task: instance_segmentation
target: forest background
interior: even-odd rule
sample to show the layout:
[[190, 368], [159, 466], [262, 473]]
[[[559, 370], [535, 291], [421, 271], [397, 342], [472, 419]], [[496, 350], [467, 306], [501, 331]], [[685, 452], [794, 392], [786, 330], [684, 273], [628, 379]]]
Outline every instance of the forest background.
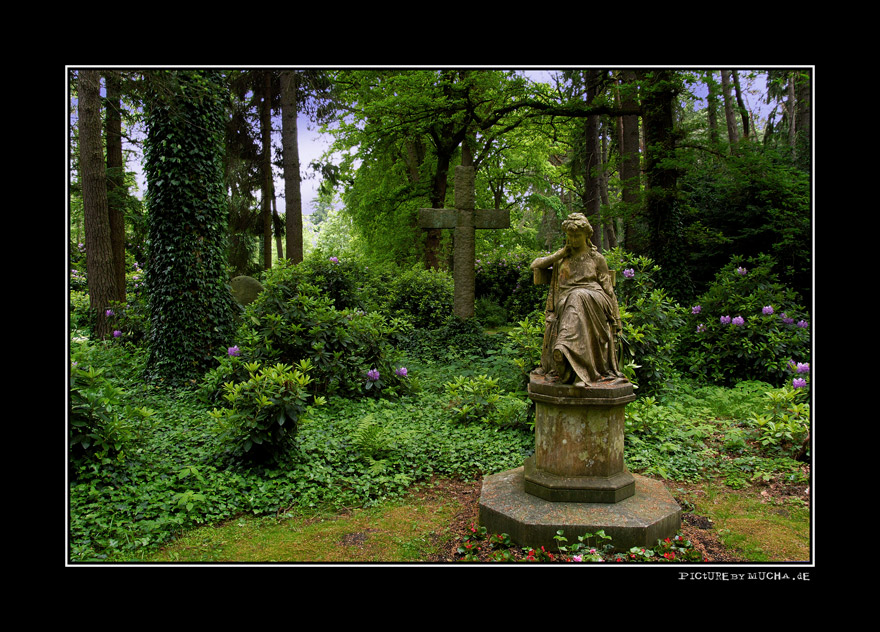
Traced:
[[[323, 398], [398, 398], [411, 384], [396, 348], [409, 360], [450, 357], [437, 348], [478, 339], [483, 360], [499, 357], [482, 335], [482, 326], [508, 331], [514, 346], [501, 354], [526, 372], [540, 338], [544, 291], [533, 285], [527, 262], [562, 245], [561, 221], [572, 212], [586, 213], [595, 229], [593, 242], [615, 268], [624, 327], [621, 337], [622, 365], [643, 398], [660, 397], [686, 380], [728, 387], [760, 380], [762, 389], [784, 388], [787, 402], [808, 398], [813, 314], [813, 67], [756, 69], [641, 68], [522, 71], [477, 68], [347, 69], [68, 69], [68, 209], [66, 274], [71, 358], [72, 480], [84, 481], [123, 458], [126, 415], [149, 417], [149, 410], [128, 411], [99, 371], [77, 365], [116, 347], [147, 388], [196, 388], [213, 404], [238, 401], [238, 406], [215, 411], [236, 456], [262, 445], [270, 462], [296, 433], [296, 421]], [[452, 234], [418, 227], [418, 208], [452, 207], [454, 167], [460, 164], [476, 168], [476, 208], [505, 209], [512, 216], [510, 229], [477, 231], [476, 328], [451, 323]], [[796, 415], [753, 423], [763, 437], [792, 456], [809, 450], [809, 417], [802, 406]], [[228, 282], [239, 274], [257, 277], [267, 289], [246, 311], [231, 298]], [[305, 121], [329, 141], [325, 152], [302, 161], [297, 120]], [[275, 379], [289, 387], [279, 399], [253, 389]], [[303, 205], [303, 180], [311, 177], [317, 186], [311, 210]]]
[[[449, 206], [453, 165], [469, 163], [477, 167], [478, 207], [510, 209], [514, 227], [508, 231], [478, 231], [478, 255], [553, 248], [559, 240], [559, 220], [574, 209], [585, 211], [596, 227], [595, 244], [601, 249], [620, 247], [652, 258], [663, 269], [664, 287], [682, 302], [700, 293], [730, 255], [772, 254], [783, 280], [811, 304], [810, 170], [812, 105], [810, 68], [755, 70], [650, 69], [533, 71], [459, 70], [240, 70], [224, 73], [228, 92], [224, 166], [228, 198], [228, 264], [235, 274], [255, 274], [282, 257], [298, 261], [310, 248], [347, 249], [375, 263], [393, 262], [404, 267], [422, 260], [429, 269], [451, 266], [451, 235], [417, 228], [417, 208]], [[125, 236], [113, 229], [117, 286], [124, 284], [119, 242], [125, 239], [143, 250], [147, 242], [143, 170], [145, 76], [160, 77], [162, 72], [111, 72], [115, 114], [106, 120], [122, 143], [107, 154], [114, 207], [110, 217], [124, 215]], [[79, 189], [76, 72], [70, 72], [71, 242], [86, 243]], [[334, 140], [324, 154], [300, 160], [296, 119]], [[303, 181], [317, 183], [317, 199], [303, 206]], [[281, 78], [293, 85], [282, 103]], [[306, 238], [298, 237], [305, 216]]]

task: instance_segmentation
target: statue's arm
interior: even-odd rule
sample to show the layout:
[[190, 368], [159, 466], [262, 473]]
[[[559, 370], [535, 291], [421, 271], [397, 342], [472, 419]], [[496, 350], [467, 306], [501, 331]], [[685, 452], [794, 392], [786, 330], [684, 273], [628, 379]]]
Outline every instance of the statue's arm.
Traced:
[[555, 264], [564, 258], [567, 252], [567, 247], [564, 247], [552, 254], [545, 257], [536, 258], [530, 265], [530, 269], [541, 269], [549, 267]]

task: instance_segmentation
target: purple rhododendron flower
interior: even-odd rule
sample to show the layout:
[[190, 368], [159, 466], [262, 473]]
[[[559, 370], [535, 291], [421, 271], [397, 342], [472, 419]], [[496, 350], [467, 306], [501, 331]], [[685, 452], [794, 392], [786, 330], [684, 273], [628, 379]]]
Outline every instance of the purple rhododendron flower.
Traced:
[[740, 326], [744, 324], [744, 320], [741, 316], [737, 316], [732, 319], [732, 324], [738, 326]]
[[334, 256], [331, 256], [329, 259], [330, 262], [334, 263], [338, 263], [338, 258]]
[[228, 348], [228, 355], [231, 356], [240, 356], [240, 350], [238, 346], [233, 346]]
[[785, 324], [792, 324], [794, 323], [794, 319], [790, 317], [788, 317], [784, 312], [780, 314], [780, 317]]
[[625, 278], [633, 278], [635, 273], [634, 274], [634, 269], [630, 268], [623, 270], [623, 274]]
[[692, 314], [699, 314], [701, 311], [701, 306], [699, 305], [697, 305], [691, 308], [693, 309], [691, 310]]
[[119, 337], [123, 334], [122, 333], [120, 330], [116, 330], [113, 332], [113, 336], [118, 338]]
[[731, 318], [728, 314], [724, 316], [720, 317], [720, 323], [723, 324], [730, 324], [731, 322]]
[[800, 320], [797, 324], [798, 327], [804, 328], [808, 328], [809, 326], [807, 322], [803, 320]]
[[792, 382], [792, 384], [793, 388], [797, 389], [798, 388], [802, 388], [806, 386], [806, 380], [802, 378], [794, 378]]
[[113, 311], [114, 310], [109, 309], [105, 311], [105, 316], [110, 317], [114, 316], [115, 315]]
[[809, 373], [810, 369], [810, 367], [809, 363], [797, 363], [795, 368], [798, 373]]
[[380, 375], [378, 370], [374, 369], [372, 369], [366, 373], [369, 380], [374, 381], [380, 380], [379, 379]]
[[770, 315], [774, 313], [773, 307], [769, 305], [764, 307], [763, 306], [762, 313], [766, 315]]
[[401, 377], [406, 377], [407, 375], [407, 369], [404, 367], [399, 367], [399, 368], [395, 370], [396, 375], [400, 376]]
[[705, 331], [706, 329], [704, 324], [700, 323], [697, 327], [696, 329], [697, 333], [701, 333]]
[[747, 273], [747, 269], [741, 266], [737, 268], [736, 272], [740, 275], [746, 275]]

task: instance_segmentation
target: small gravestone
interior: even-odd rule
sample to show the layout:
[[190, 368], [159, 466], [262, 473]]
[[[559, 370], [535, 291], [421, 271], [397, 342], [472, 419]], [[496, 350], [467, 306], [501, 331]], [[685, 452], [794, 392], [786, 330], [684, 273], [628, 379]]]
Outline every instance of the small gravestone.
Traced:
[[[680, 528], [681, 510], [662, 483], [629, 472], [624, 461], [625, 405], [635, 399], [632, 385], [619, 371], [616, 360], [616, 331], [621, 323], [613, 286], [614, 276], [601, 254], [590, 246], [591, 225], [582, 214], [572, 214], [563, 225], [567, 232], [567, 246], [552, 255], [532, 262], [537, 283], [550, 281], [542, 362], [530, 375], [529, 396], [535, 403], [535, 454], [526, 459], [522, 467], [486, 477], [483, 482], [479, 513], [480, 524], [492, 533], [507, 533], [518, 545], [553, 548], [557, 532], [562, 530], [570, 542], [578, 536], [603, 530], [617, 549], [652, 546], [657, 540], [673, 536]], [[551, 274], [537, 274], [552, 267]]]
[[259, 294], [264, 289], [261, 283], [255, 279], [249, 276], [242, 275], [234, 278], [230, 281], [230, 286], [231, 292], [236, 301], [243, 306], [246, 306], [255, 300]]

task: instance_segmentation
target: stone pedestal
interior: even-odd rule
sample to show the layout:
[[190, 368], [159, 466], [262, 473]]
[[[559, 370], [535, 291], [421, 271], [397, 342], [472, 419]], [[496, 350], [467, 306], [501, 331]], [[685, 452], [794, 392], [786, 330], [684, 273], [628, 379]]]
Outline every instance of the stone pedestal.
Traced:
[[552, 501], [585, 502], [619, 502], [635, 493], [634, 477], [627, 470], [624, 461], [624, 406], [635, 399], [631, 383], [590, 387], [554, 384], [542, 376], [532, 375], [528, 395], [536, 404], [535, 433], [535, 455], [525, 462], [525, 489], [528, 493]]
[[569, 502], [556, 502], [545, 500], [524, 491], [524, 467], [484, 477], [479, 508], [479, 523], [491, 533], [506, 533], [520, 546], [545, 547], [547, 551], [556, 552], [558, 544], [554, 537], [561, 529], [569, 543], [576, 543], [579, 536], [603, 530], [617, 550], [625, 551], [632, 547], [653, 547], [658, 540], [673, 536], [681, 529], [681, 509], [661, 482], [634, 474], [635, 494], [617, 503]]
[[631, 384], [561, 385], [533, 373], [529, 384], [529, 397], [536, 403], [535, 454], [526, 460], [521, 468], [486, 477], [483, 483], [479, 513], [480, 524], [493, 533], [506, 533], [521, 546], [544, 547], [555, 551], [554, 537], [560, 529], [571, 542], [583, 534], [604, 530], [618, 549], [626, 549], [632, 546], [652, 546], [657, 540], [674, 535], [680, 528], [680, 509], [662, 483], [631, 474], [624, 464], [624, 414], [626, 404], [636, 399]]

